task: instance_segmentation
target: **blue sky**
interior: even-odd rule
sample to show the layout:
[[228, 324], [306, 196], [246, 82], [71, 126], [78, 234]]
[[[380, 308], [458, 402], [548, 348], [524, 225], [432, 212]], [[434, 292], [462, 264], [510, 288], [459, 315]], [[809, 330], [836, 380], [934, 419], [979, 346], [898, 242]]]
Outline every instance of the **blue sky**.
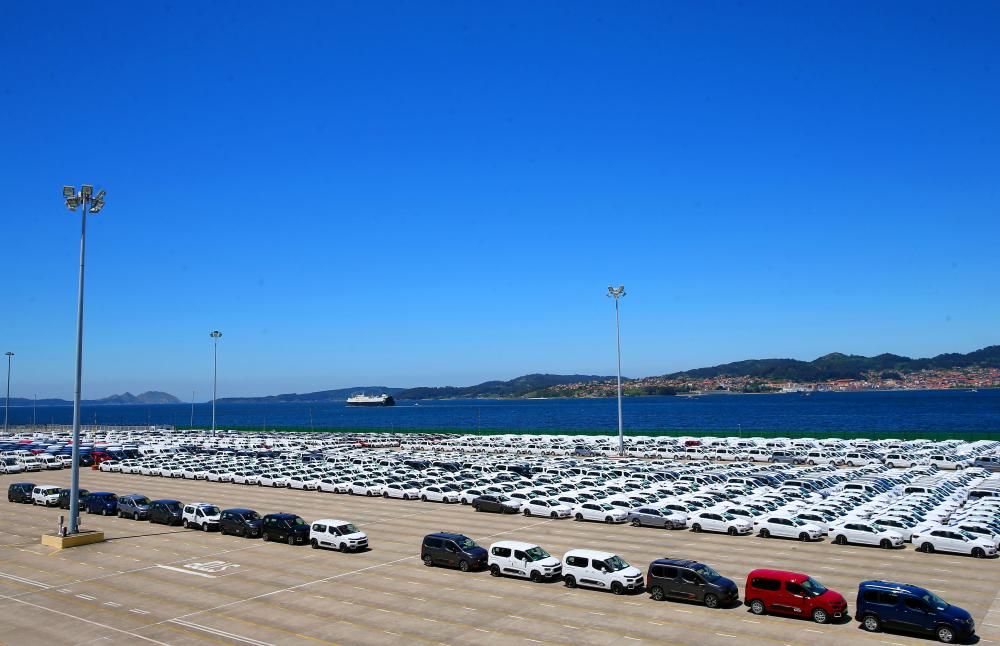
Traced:
[[432, 3], [108, 3], [81, 5], [14, 3], [5, 8], [0, 167], [5, 274], [0, 344], [16, 353], [13, 395], [72, 396], [79, 216], [61, 206], [60, 186], [90, 182], [108, 190], [107, 208], [89, 221], [84, 397], [158, 389], [201, 400], [211, 397], [211, 329], [220, 329], [220, 396], [302, 391], [367, 384], [416, 385], [468, 384], [532, 372], [614, 373], [614, 316], [606, 285], [623, 283], [623, 371], [636, 377], [755, 357], [813, 358], [831, 351], [923, 356], [998, 343], [998, 173], [1000, 166], [1000, 49], [996, 47], [997, 3], [837, 2]]

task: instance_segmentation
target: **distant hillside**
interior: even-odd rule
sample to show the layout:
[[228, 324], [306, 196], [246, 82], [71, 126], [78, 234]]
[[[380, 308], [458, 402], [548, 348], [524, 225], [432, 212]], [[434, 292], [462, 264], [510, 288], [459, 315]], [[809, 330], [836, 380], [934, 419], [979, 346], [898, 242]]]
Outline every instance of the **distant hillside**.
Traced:
[[870, 371], [888, 371], [906, 373], [927, 369], [942, 369], [972, 367], [1000, 367], [1000, 346], [990, 346], [967, 354], [949, 353], [927, 358], [916, 359], [887, 353], [872, 357], [831, 353], [808, 362], [794, 359], [769, 359], [747, 360], [664, 375], [669, 378], [707, 379], [722, 376], [747, 376], [775, 380], [789, 380], [797, 382], [812, 382], [833, 379], [855, 379]]
[[[183, 403], [179, 399], [170, 394], [159, 391], [147, 391], [136, 396], [128, 392], [122, 394], [112, 395], [98, 400], [82, 400], [81, 404], [90, 406], [99, 405], [115, 405], [144, 404], [148, 405], [165, 404], [174, 404]], [[72, 405], [73, 401], [55, 398], [40, 399], [36, 401], [26, 398], [12, 398], [9, 403], [14, 406], [59, 406]]]
[[301, 394], [296, 393], [257, 397], [233, 397], [217, 399], [218, 403], [234, 403], [238, 404], [251, 403], [319, 403], [337, 401], [343, 401], [353, 394], [363, 392], [374, 394], [386, 393], [395, 396], [404, 389], [381, 386], [367, 386], [327, 390]]
[[394, 396], [398, 399], [429, 399], [525, 397], [552, 386], [566, 384], [608, 380], [608, 376], [581, 375], [531, 374], [506, 381], [488, 381], [477, 385], [465, 387], [420, 387], [403, 390]]

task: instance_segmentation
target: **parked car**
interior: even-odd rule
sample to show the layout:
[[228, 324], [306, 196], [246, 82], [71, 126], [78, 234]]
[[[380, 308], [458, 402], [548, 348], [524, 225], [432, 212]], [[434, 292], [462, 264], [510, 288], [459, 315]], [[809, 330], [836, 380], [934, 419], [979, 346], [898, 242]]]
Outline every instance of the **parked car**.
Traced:
[[180, 501], [168, 499], [152, 500], [151, 502], [148, 517], [149, 522], [168, 525], [182, 525], [183, 504]]
[[308, 543], [310, 527], [301, 517], [294, 514], [286, 513], [267, 514], [263, 518], [263, 526], [262, 537], [264, 541], [283, 541], [291, 545]]
[[213, 504], [200, 502], [194, 502], [184, 505], [182, 518], [184, 522], [184, 526], [190, 529], [199, 529], [207, 532], [214, 528], [218, 528], [221, 514], [221, 510]]
[[588, 502], [574, 507], [574, 518], [578, 521], [587, 520], [610, 523], [623, 523], [627, 521], [628, 517], [628, 511], [611, 505], [606, 503], [592, 502]]
[[825, 530], [815, 525], [784, 514], [769, 514], [754, 521], [754, 528], [761, 537], [766, 538], [773, 536], [777, 537], [794, 538], [804, 541], [811, 541], [820, 540]]
[[566, 586], [572, 588], [580, 586], [609, 590], [617, 595], [628, 592], [637, 592], [644, 589], [643, 576], [640, 570], [632, 566], [619, 556], [613, 553], [583, 549], [567, 551], [563, 558], [563, 581]]
[[488, 555], [487, 551], [475, 543], [472, 539], [460, 534], [443, 532], [426, 535], [421, 543], [421, 558], [426, 566], [442, 565], [450, 567], [456, 567], [464, 572], [481, 568], [487, 563]]
[[525, 501], [521, 508], [522, 512], [525, 516], [529, 516], [533, 515], [554, 518], [569, 518], [572, 514], [572, 508], [565, 504], [555, 499], [548, 499], [536, 498]]
[[632, 525], [637, 527], [641, 526], [656, 527], [668, 529], [680, 529], [685, 527], [687, 523], [687, 518], [685, 514], [665, 509], [657, 509], [653, 507], [640, 507], [640, 508], [628, 510], [627, 519]]
[[[60, 509], [70, 509], [71, 497], [71, 489], [67, 488], [60, 489], [59, 501], [58, 505]], [[85, 489], [78, 489], [78, 500], [79, 508], [83, 508], [83, 502], [87, 495], [89, 495], [89, 491]]]
[[932, 553], [936, 551], [967, 554], [977, 558], [983, 558], [995, 556], [997, 552], [995, 544], [989, 539], [972, 534], [956, 528], [936, 527], [937, 528], [911, 533], [911, 539], [917, 550], [927, 553]]
[[732, 580], [722, 576], [712, 568], [697, 561], [665, 558], [653, 561], [648, 567], [646, 579], [646, 588], [654, 600], [674, 599], [700, 602], [711, 608], [724, 607], [738, 602], [739, 596], [737, 585]]
[[732, 536], [750, 534], [753, 529], [753, 524], [749, 519], [722, 512], [709, 511], [695, 512], [690, 518], [691, 530], [695, 532], [707, 531], [727, 533]]
[[262, 519], [256, 511], [244, 508], [235, 508], [224, 510], [220, 513], [219, 528], [222, 535], [231, 534], [244, 537], [255, 538], [260, 536], [262, 532]]
[[336, 549], [342, 552], [355, 552], [368, 548], [368, 537], [353, 524], [349, 522], [335, 519], [321, 519], [313, 522], [310, 532], [310, 544], [315, 550], [322, 547]]
[[33, 483], [12, 483], [8, 488], [8, 502], [28, 503], [32, 503], [32, 492], [36, 485]]
[[968, 611], [949, 604], [929, 590], [908, 584], [873, 581], [860, 582], [855, 617], [866, 631], [878, 632], [884, 629], [902, 631], [934, 636], [941, 642], [948, 643], [967, 640], [975, 635], [974, 620]]
[[817, 623], [824, 623], [847, 616], [847, 603], [842, 595], [826, 588], [816, 580], [804, 574], [770, 569], [758, 569], [748, 573], [744, 597], [744, 602], [754, 614], [760, 615], [770, 612], [810, 618]]
[[521, 506], [520, 502], [505, 495], [499, 494], [485, 494], [473, 500], [472, 505], [476, 512], [513, 513], [518, 513]]
[[561, 577], [562, 567], [560, 560], [535, 544], [516, 541], [500, 541], [490, 546], [488, 561], [489, 568], [491, 575], [496, 577], [504, 575], [527, 578], [534, 582], [540, 582]]
[[88, 494], [82, 505], [88, 514], [115, 515], [117, 512], [117, 498], [116, 494], [109, 492], [95, 492]]
[[889, 549], [903, 546], [904, 539], [901, 533], [874, 523], [859, 521], [853, 521], [835, 525], [831, 533], [834, 543], [841, 545], [852, 544], [873, 545]]
[[31, 492], [31, 501], [34, 505], [49, 506], [58, 506], [60, 487], [49, 485], [36, 485]]
[[146, 496], [139, 494], [129, 494], [118, 498], [118, 515], [122, 518], [130, 518], [134, 520], [144, 520], [148, 517], [151, 500]]

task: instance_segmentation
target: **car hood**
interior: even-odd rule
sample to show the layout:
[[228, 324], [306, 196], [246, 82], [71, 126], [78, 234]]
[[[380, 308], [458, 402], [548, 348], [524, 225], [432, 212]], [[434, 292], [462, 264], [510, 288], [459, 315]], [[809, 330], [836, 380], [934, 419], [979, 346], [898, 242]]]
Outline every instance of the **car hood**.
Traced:
[[465, 552], [465, 554], [475, 558], [482, 558], [487, 556], [487, 552], [483, 547], [477, 546]]
[[831, 605], [846, 605], [846, 599], [839, 593], [829, 589], [815, 599]]
[[310, 530], [310, 526], [307, 524], [302, 525], [296, 525], [292, 526], [291, 531], [297, 533], [301, 533], [308, 534]]
[[633, 566], [631, 566], [616, 573], [628, 578], [641, 577], [643, 574], [641, 570]]
[[937, 611], [943, 616], [954, 621], [965, 623], [967, 623], [972, 619], [972, 615], [964, 609], [953, 605], [950, 605], [943, 610]]
[[738, 590], [736, 583], [731, 579], [724, 577], [720, 576], [720, 577], [710, 582], [721, 590]]
[[365, 540], [368, 538], [366, 534], [362, 532], [354, 532], [354, 533], [343, 535], [345, 539], [354, 540]]

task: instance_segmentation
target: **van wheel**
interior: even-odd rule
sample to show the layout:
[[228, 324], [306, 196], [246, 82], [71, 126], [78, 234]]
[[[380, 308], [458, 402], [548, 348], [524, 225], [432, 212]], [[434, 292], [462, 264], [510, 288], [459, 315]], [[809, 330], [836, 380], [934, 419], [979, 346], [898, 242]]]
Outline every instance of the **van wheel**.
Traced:
[[887, 539], [882, 539], [880, 542], [880, 547], [884, 549], [891, 549], [892, 545], [890, 541]]
[[921, 545], [921, 551], [930, 554], [934, 552], [934, 547], [931, 543], [927, 542], [926, 542]]
[[539, 571], [535, 570], [530, 573], [530, 580], [535, 583], [538, 583], [542, 582], [543, 578]]
[[977, 547], [972, 550], [971, 555], [975, 558], [985, 558], [986, 555], [984, 549]]
[[624, 589], [623, 585], [619, 582], [616, 581], [612, 583], [611, 588], [612, 593], [616, 595], [621, 595], [624, 593]]
[[821, 608], [815, 608], [812, 613], [812, 618], [816, 623], [823, 624], [827, 623], [829, 617], [826, 611]]
[[810, 539], [808, 533], [804, 532], [801, 532], [799, 536], [800, 541], [804, 542], [808, 542]]
[[287, 539], [288, 544], [290, 545], [294, 545], [296, 541], [295, 540], [295, 536], [293, 535], [289, 535]]
[[879, 620], [876, 616], [872, 615], [866, 615], [862, 620], [862, 626], [866, 631], [871, 632], [879, 632], [881, 629], [881, 624]]
[[431, 556], [427, 555], [422, 558], [423, 562], [426, 567], [432, 567], [433, 565], [433, 560]]
[[228, 535], [228, 532], [225, 527], [220, 524], [220, 529], [219, 527], [220, 535], [224, 536]]
[[700, 524], [696, 523], [692, 525], [692, 531], [696, 533], [700, 533], [702, 528], [701, 528]]
[[564, 575], [564, 583], [566, 587], [571, 588], [576, 588], [577, 585], [575, 577], [572, 575]]
[[463, 572], [468, 572], [469, 570], [469, 566], [468, 562], [464, 560], [460, 560], [458, 566], [459, 566], [459, 570]]
[[319, 543], [317, 539], [312, 539], [310, 543], [312, 548], [314, 549], [318, 549], [319, 547]]
[[843, 545], [847, 544], [847, 541], [844, 535], [837, 535], [834, 539], [834, 543], [838, 545]]
[[490, 575], [495, 577], [499, 577], [500, 575], [500, 569], [498, 565], [494, 564], [490, 566]]
[[270, 541], [270, 537], [268, 533], [264, 532], [262, 534], [262, 538], [264, 542], [268, 542]]
[[766, 608], [763, 602], [758, 599], [756, 599], [751, 602], [750, 607], [751, 612], [756, 615], [762, 615], [766, 613]]
[[950, 627], [942, 625], [936, 629], [936, 633], [937, 639], [941, 642], [946, 643], [950, 643], [954, 641], [955, 637], [954, 631]]
[[118, 516], [123, 519], [124, 517], [124, 512], [120, 511], [119, 512]]
[[719, 607], [719, 601], [718, 597], [714, 594], [709, 593], [704, 596], [704, 600], [705, 606], [709, 608], [714, 609]]
[[579, 513], [578, 512], [575, 516], [575, 520], [578, 521], [582, 521], [583, 519], [583, 515]]
[[759, 536], [763, 538], [768, 538], [770, 537], [770, 533], [768, 529], [764, 528], [762, 528], [759, 533]]
[[651, 597], [653, 600], [660, 601], [664, 600], [665, 597], [663, 589], [659, 586], [653, 586], [650, 590]]
[[206, 532], [208, 532], [210, 531], [210, 527], [208, 523], [207, 522], [203, 524], [202, 525], [201, 529]]

